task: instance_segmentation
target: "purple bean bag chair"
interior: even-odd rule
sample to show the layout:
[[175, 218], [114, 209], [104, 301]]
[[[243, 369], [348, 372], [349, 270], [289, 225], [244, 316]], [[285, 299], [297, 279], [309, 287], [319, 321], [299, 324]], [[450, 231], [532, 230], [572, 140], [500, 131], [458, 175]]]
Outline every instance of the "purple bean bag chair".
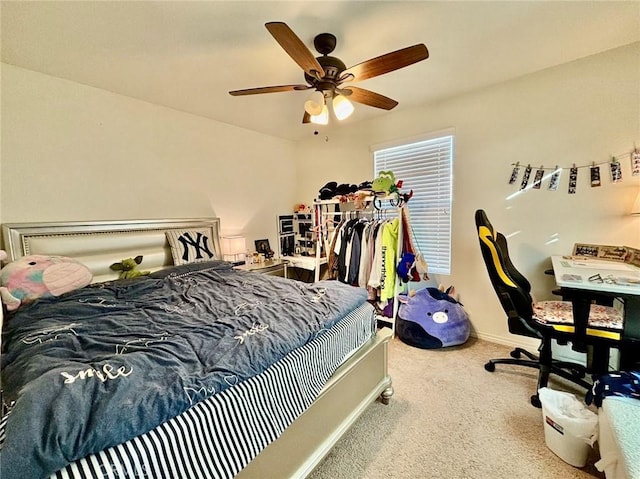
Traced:
[[396, 331], [399, 338], [408, 345], [424, 349], [433, 349], [459, 345], [467, 341], [470, 333], [470, 325], [467, 314], [462, 305], [447, 293], [453, 294], [451, 287], [445, 293], [436, 288], [426, 288], [417, 291], [414, 296], [399, 295], [400, 304], [396, 324]]

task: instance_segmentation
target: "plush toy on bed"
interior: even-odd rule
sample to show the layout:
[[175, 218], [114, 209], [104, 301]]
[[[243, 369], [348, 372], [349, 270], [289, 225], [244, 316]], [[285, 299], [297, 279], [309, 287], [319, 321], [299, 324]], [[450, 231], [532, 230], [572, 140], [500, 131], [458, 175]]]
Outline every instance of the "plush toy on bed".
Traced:
[[22, 305], [40, 298], [55, 297], [85, 286], [91, 282], [93, 276], [90, 270], [79, 262], [71, 258], [60, 256], [31, 255], [23, 257], [4, 266], [0, 272], [0, 296], [8, 311], [16, 310]]
[[137, 266], [143, 261], [143, 255], [139, 255], [134, 258], [130, 258], [124, 259], [120, 262], [111, 264], [109, 268], [115, 271], [120, 271], [119, 279], [127, 279], [147, 275], [151, 272], [147, 271], [138, 271]]
[[459, 345], [467, 341], [470, 331], [470, 324], [466, 312], [461, 304], [452, 297], [454, 293], [453, 286], [444, 292], [436, 288], [427, 288], [419, 290], [413, 295], [399, 295], [400, 302], [396, 326], [396, 330], [399, 338], [404, 342], [412, 346], [424, 349], [433, 349]]

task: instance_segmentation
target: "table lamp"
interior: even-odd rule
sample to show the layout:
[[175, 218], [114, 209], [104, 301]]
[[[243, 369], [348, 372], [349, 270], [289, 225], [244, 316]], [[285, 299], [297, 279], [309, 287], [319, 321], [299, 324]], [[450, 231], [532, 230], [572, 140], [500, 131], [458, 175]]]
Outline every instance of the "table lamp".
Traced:
[[223, 257], [225, 261], [229, 261], [235, 263], [243, 263], [245, 259], [244, 257], [246, 252], [246, 238], [243, 236], [223, 236], [221, 239], [222, 245]]

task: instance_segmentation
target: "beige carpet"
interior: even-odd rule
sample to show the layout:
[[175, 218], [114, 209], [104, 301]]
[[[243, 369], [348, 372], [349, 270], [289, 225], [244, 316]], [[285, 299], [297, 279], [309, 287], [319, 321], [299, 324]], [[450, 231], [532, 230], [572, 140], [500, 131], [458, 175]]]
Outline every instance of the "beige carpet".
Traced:
[[[485, 372], [483, 365], [489, 358], [508, 357], [510, 348], [471, 338], [464, 346], [438, 350], [425, 350], [409, 347], [396, 339], [391, 343], [389, 366], [395, 392], [388, 406], [377, 402], [372, 404], [309, 477], [313, 479], [444, 478], [538, 479], [605, 478], [592, 464], [598, 459], [597, 451], [593, 450], [586, 467], [579, 469], [567, 464], [546, 447], [544, 439], [542, 411], [530, 405], [529, 398], [536, 386], [536, 370], [499, 364], [494, 373]], [[565, 382], [553, 382], [548, 387], [566, 390], [584, 396], [583, 390], [573, 388]]]

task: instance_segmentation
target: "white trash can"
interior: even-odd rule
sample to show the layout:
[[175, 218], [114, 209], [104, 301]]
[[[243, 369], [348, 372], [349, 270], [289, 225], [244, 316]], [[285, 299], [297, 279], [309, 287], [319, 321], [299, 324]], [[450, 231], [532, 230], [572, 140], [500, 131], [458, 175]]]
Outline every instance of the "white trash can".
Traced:
[[547, 388], [541, 388], [538, 392], [542, 407], [544, 426], [545, 441], [548, 448], [570, 465], [577, 467], [584, 467], [590, 450], [597, 434], [598, 416], [590, 410], [572, 394]]

